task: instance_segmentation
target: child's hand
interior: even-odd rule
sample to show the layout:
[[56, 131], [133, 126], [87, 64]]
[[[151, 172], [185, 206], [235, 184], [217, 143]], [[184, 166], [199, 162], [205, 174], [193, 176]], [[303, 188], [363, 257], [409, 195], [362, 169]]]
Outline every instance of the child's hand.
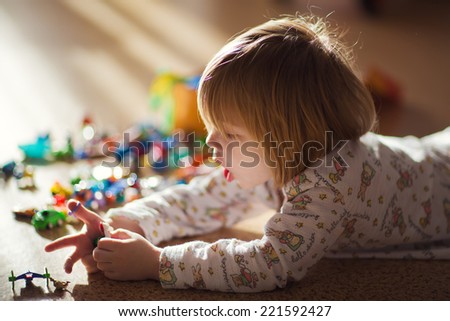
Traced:
[[155, 246], [139, 234], [123, 229], [117, 229], [111, 233], [111, 238], [103, 238], [99, 240], [97, 248], [93, 252], [93, 258], [97, 263], [97, 267], [104, 272], [105, 276], [111, 279], [118, 280], [134, 280], [159, 279], [159, 257], [162, 250]]
[[94, 248], [94, 241], [99, 237], [103, 236], [102, 232], [100, 229], [100, 223], [104, 221], [99, 215], [91, 211], [87, 210], [84, 206], [80, 205], [76, 200], [69, 201], [67, 206], [70, 211], [75, 211], [74, 215], [79, 219], [85, 223], [85, 225], [79, 233], [62, 237], [50, 243], [45, 246], [45, 251], [50, 252], [70, 246], [75, 246], [75, 250], [66, 260], [64, 267], [66, 273], [71, 273], [74, 264], [81, 259], [86, 268], [89, 273], [97, 271], [95, 263], [92, 258], [92, 252]]

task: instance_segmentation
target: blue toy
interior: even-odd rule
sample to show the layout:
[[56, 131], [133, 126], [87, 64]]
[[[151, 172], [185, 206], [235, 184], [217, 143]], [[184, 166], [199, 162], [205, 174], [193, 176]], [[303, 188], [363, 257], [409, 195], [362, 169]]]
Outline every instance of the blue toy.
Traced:
[[4, 179], [7, 180], [12, 176], [14, 175], [14, 171], [17, 165], [15, 161], [10, 161], [0, 167], [0, 172]]
[[44, 134], [46, 135], [41, 135], [37, 138], [36, 142], [29, 144], [23, 144], [18, 147], [24, 152], [25, 158], [29, 159], [42, 160], [46, 160], [50, 156], [51, 150], [51, 143], [49, 134]]
[[8, 279], [12, 284], [12, 289], [14, 292], [14, 282], [21, 279], [25, 280], [26, 284], [27, 285], [31, 284], [34, 278], [42, 278], [47, 280], [47, 288], [49, 284], [49, 279], [51, 279], [50, 275], [47, 268], [45, 268], [45, 273], [41, 274], [29, 271], [19, 275], [20, 276], [15, 276], [13, 272], [14, 271], [11, 271], [11, 275]]

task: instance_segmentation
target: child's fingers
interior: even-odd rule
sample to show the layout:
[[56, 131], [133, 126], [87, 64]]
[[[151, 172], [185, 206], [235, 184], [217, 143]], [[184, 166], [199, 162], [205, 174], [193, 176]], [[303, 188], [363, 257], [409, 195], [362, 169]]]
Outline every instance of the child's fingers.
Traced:
[[91, 274], [94, 273], [98, 272], [99, 270], [97, 267], [97, 262], [94, 260], [93, 255], [86, 255], [88, 256], [84, 256], [81, 260], [86, 269], [87, 273]]
[[97, 247], [93, 252], [93, 258], [97, 263], [101, 262], [105, 263], [106, 262], [113, 262], [114, 252], [104, 249]]
[[73, 265], [83, 257], [87, 254], [85, 253], [83, 253], [77, 248], [69, 257], [68, 256], [64, 265], [64, 269], [66, 273], [71, 273], [73, 268]]
[[110, 237], [114, 239], [130, 239], [134, 237], [130, 234], [134, 232], [130, 232], [130, 231], [120, 228], [115, 230], [110, 233]]
[[75, 235], [70, 235], [62, 237], [48, 244], [44, 247], [45, 252], [50, 252], [63, 248], [70, 246], [75, 246], [77, 242], [76, 238], [77, 240], [78, 235], [74, 234]]
[[115, 230], [110, 233], [110, 237], [106, 237], [99, 239], [97, 245], [97, 249], [99, 249], [109, 251], [114, 251], [116, 247], [119, 243], [124, 243], [124, 241], [128, 240], [133, 239], [133, 237], [132, 232], [120, 228], [116, 230]]
[[73, 215], [77, 218], [84, 222], [87, 225], [98, 225], [100, 221], [103, 221], [101, 217], [97, 214], [96, 213], [85, 208], [79, 201], [75, 200], [70, 200], [67, 204], [67, 206], [69, 210], [69, 215]]
[[116, 230], [115, 230], [110, 233], [110, 237], [105, 237], [98, 240], [97, 247], [96, 249], [105, 250], [105, 251], [114, 252], [119, 244], [127, 243], [127, 240], [129, 240], [133, 239], [133, 234], [136, 234], [130, 231], [120, 228]]
[[102, 271], [105, 272], [109, 273], [114, 271], [114, 268], [112, 263], [110, 262], [99, 262], [101, 263], [97, 263], [97, 268]]

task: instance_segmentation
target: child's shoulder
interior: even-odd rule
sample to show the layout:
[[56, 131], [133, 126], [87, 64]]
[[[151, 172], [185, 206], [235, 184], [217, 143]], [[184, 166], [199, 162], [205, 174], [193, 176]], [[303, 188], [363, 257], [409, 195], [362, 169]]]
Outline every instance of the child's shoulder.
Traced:
[[434, 158], [433, 154], [438, 148], [447, 151], [446, 155], [450, 155], [450, 126], [443, 131], [421, 138], [413, 136], [398, 137], [381, 135], [370, 131], [356, 140], [345, 141], [334, 143], [335, 148], [314, 166], [310, 166], [293, 178], [287, 185], [289, 190], [294, 186], [296, 191], [306, 191], [318, 186], [336, 187], [342, 185], [348, 184], [355, 180], [359, 180], [360, 176], [389, 169], [402, 167], [432, 166]]
[[420, 162], [432, 155], [437, 150], [441, 150], [448, 151], [450, 148], [450, 126], [445, 129], [421, 138], [411, 135], [401, 137], [380, 135], [372, 132], [367, 133], [360, 138], [358, 142], [360, 148], [366, 149], [377, 154], [378, 157], [393, 155], [400, 156], [406, 160], [410, 160], [416, 162]]

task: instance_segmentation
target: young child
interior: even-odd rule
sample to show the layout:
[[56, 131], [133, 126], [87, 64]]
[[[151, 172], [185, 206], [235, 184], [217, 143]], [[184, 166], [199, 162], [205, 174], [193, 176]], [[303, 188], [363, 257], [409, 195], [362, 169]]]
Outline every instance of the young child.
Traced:
[[[301, 279], [322, 257], [369, 257], [394, 258], [450, 259], [450, 127], [441, 132], [419, 139], [411, 136], [403, 138], [386, 137], [371, 133], [376, 117], [371, 96], [352, 70], [349, 53], [340, 43], [335, 31], [327, 30], [327, 23], [321, 19], [296, 16], [271, 20], [238, 35], [222, 48], [207, 66], [201, 79], [198, 95], [199, 110], [209, 133], [207, 143], [215, 150], [215, 160], [224, 167], [206, 176], [194, 178], [190, 184], [176, 186], [112, 210], [103, 218], [72, 201], [67, 205], [86, 225], [79, 234], [66, 236], [47, 245], [45, 250], [50, 251], [73, 245], [76, 249], [66, 262], [65, 269], [69, 274], [75, 262], [81, 259], [90, 273], [101, 269], [108, 278], [120, 280], [158, 279], [165, 288], [197, 288], [221, 291], [249, 292], [268, 291]], [[198, 241], [160, 248], [159, 243], [170, 239], [207, 233], [256, 214], [251, 205], [262, 202], [273, 208], [274, 214], [265, 225], [263, 238], [249, 242], [233, 239], [224, 239], [211, 243]], [[107, 222], [115, 229], [110, 236], [100, 239], [94, 248], [94, 240], [103, 235], [100, 222]]]

